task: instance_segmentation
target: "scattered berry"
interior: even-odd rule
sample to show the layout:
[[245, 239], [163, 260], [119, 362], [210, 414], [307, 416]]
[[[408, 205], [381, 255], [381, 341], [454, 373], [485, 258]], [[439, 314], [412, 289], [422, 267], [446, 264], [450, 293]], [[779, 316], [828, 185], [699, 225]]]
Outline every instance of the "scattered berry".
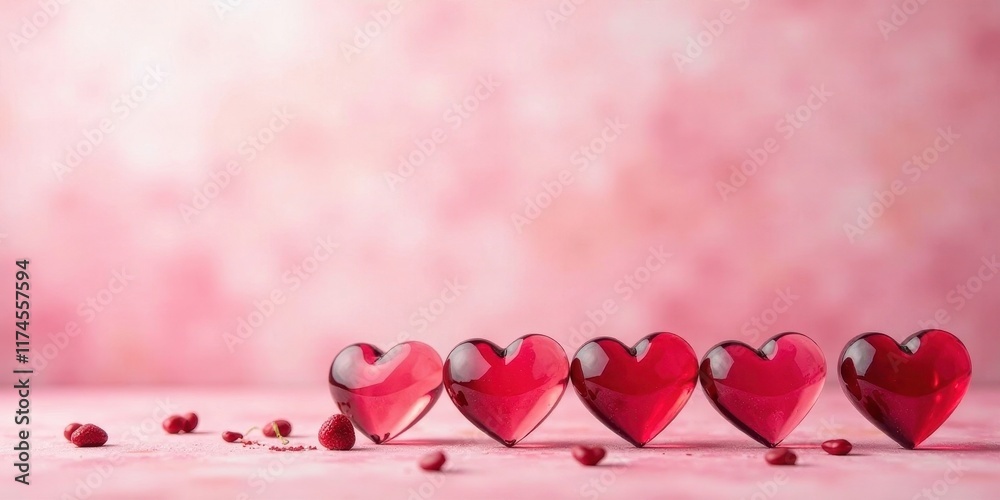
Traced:
[[340, 413], [332, 416], [321, 425], [318, 435], [320, 444], [329, 449], [334, 450], [349, 450], [355, 445], [355, 433], [352, 425], [349, 419]]
[[588, 446], [578, 445], [572, 447], [571, 451], [574, 458], [583, 465], [590, 466], [596, 465], [606, 457], [606, 451], [603, 447], [597, 446]]
[[281, 447], [277, 446], [272, 446], [268, 448], [270, 451], [289, 452], [297, 452], [310, 450], [317, 450], [316, 446], [311, 446], [307, 447], [300, 445], [296, 446], [285, 446]]
[[162, 425], [164, 430], [169, 434], [177, 434], [183, 430], [185, 425], [185, 420], [183, 417], [176, 415], [172, 415], [163, 421]]
[[64, 430], [64, 436], [67, 440], [71, 440], [72, 434], [83, 424], [75, 423], [70, 423]]
[[266, 424], [262, 429], [263, 434], [267, 437], [275, 437], [288, 436], [291, 434], [292, 426], [287, 420], [275, 420]]
[[232, 443], [242, 439], [244, 435], [239, 433], [230, 431], [226, 431], [222, 433], [222, 437], [224, 441]]
[[78, 447], [97, 447], [102, 446], [108, 441], [108, 435], [103, 429], [92, 424], [85, 424], [76, 429], [71, 436], [70, 441]]
[[425, 455], [418, 460], [418, 466], [422, 469], [428, 471], [440, 471], [446, 460], [445, 454], [441, 451], [435, 451]]
[[786, 448], [775, 448], [767, 451], [765, 457], [766, 462], [772, 465], [795, 465], [798, 456], [790, 449]]
[[192, 432], [197, 426], [199, 421], [198, 417], [195, 413], [191, 412], [184, 415], [185, 424], [182, 430], [186, 433]]
[[822, 443], [822, 449], [832, 455], [844, 455], [849, 454], [853, 447], [851, 443], [844, 439], [837, 439], [833, 440], [829, 440]]

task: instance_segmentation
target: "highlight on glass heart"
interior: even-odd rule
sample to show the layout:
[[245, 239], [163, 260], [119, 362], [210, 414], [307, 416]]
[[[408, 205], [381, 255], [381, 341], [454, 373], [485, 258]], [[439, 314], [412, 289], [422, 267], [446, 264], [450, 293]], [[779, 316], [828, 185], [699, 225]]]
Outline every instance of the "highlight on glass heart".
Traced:
[[[677, 334], [657, 331], [642, 338], [630, 347], [611, 337], [594, 338], [583, 344], [569, 361], [560, 343], [540, 333], [524, 335], [503, 348], [486, 339], [470, 339], [455, 346], [443, 362], [431, 346], [415, 341], [401, 343], [384, 352], [366, 343], [351, 344], [335, 356], [328, 375], [330, 393], [337, 407], [370, 441], [381, 445], [399, 436], [426, 415], [444, 390], [459, 412], [483, 433], [507, 447], [515, 446], [545, 421], [560, 400], [569, 382], [588, 412], [616, 435], [640, 449], [664, 431], [688, 403], [698, 381], [711, 405], [728, 422], [755, 441], [771, 449], [783, 442], [805, 418], [821, 395], [827, 373], [824, 353], [814, 341], [799, 332], [784, 332], [769, 338], [757, 348], [732, 339], [715, 345], [698, 361], [691, 346]], [[971, 381], [971, 360], [963, 343], [949, 332], [934, 329], [917, 332], [898, 344], [883, 333], [865, 333], [848, 342], [840, 356], [838, 372], [843, 393], [864, 417], [904, 448], [914, 449], [941, 426], [959, 405]]]

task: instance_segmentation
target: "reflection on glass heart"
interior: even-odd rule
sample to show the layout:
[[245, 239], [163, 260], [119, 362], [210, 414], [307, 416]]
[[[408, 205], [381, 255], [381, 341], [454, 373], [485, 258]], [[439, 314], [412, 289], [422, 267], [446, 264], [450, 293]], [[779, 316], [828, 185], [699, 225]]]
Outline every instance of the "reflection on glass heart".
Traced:
[[357, 429], [378, 445], [399, 435], [421, 419], [430, 409], [441, 393], [442, 363], [436, 351], [424, 343], [412, 341], [399, 344], [384, 353], [370, 344], [359, 343], [346, 347], [334, 358], [329, 375], [329, 386], [331, 394], [340, 412], [351, 419]]
[[631, 348], [612, 338], [597, 338], [586, 343], [577, 352], [571, 364], [570, 375], [572, 383], [580, 399], [596, 418], [617, 434], [637, 447], [645, 445], [665, 428], [676, 416], [687, 402], [695, 387], [698, 373], [698, 361], [690, 345], [680, 337], [671, 333], [654, 333], [643, 338]]
[[444, 366], [444, 384], [450, 398], [462, 414], [477, 427], [491, 437], [509, 447], [513, 446], [538, 426], [549, 414], [563, 394], [568, 379], [568, 362], [562, 347], [555, 341], [545, 335], [531, 334], [517, 339], [505, 349], [501, 349], [491, 342], [480, 339], [469, 340], [456, 346], [448, 356]]
[[704, 391], [717, 410], [728, 420], [743, 432], [764, 445], [773, 447], [780, 443], [803, 419], [817, 400], [825, 380], [826, 368], [822, 352], [816, 343], [803, 334], [788, 332], [771, 337], [758, 351], [741, 342], [731, 341], [721, 343], [709, 350], [702, 360], [700, 368], [700, 378]]
[[923, 442], [945, 422], [962, 400], [971, 380], [971, 359], [963, 343], [951, 333], [941, 330], [924, 330], [909, 337], [900, 345], [892, 337], [879, 333], [866, 333], [851, 340], [841, 354], [839, 373], [842, 387], [849, 400], [868, 420], [903, 447], [911, 449]]

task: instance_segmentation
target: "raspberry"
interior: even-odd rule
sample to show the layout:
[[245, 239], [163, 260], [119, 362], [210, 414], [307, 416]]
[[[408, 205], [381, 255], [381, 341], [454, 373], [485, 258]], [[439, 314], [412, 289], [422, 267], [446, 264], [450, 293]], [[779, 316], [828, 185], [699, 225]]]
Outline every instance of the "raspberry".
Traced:
[[102, 446], [108, 441], [108, 435], [103, 429], [92, 424], [85, 424], [76, 429], [73, 433], [70, 439], [72, 443], [78, 447], [97, 447]]
[[446, 460], [445, 454], [441, 451], [435, 451], [420, 458], [417, 465], [422, 469], [428, 471], [440, 471]]
[[332, 416], [321, 425], [318, 435], [320, 444], [325, 447], [332, 450], [349, 450], [355, 445], [355, 433], [352, 425], [349, 419], [345, 415], [338, 414]]
[[[267, 437], [277, 437], [281, 436], [286, 437], [291, 434], [292, 426], [287, 420], [278, 420], [268, 422], [262, 429], [263, 434]], [[278, 429], [276, 434], [275, 427]]]
[[176, 415], [172, 415], [163, 421], [162, 425], [164, 430], [169, 434], [176, 434], [182, 431], [186, 423], [185, 419], [183, 417]]
[[192, 432], [197, 426], [199, 421], [198, 417], [195, 413], [191, 412], [184, 415], [185, 424], [183, 427], [183, 431], [186, 433]]
[[838, 439], [834, 440], [829, 440], [822, 443], [822, 449], [832, 455], [847, 455], [852, 449], [852, 445], [849, 441], [842, 439]]
[[242, 439], [244, 435], [237, 432], [228, 431], [222, 432], [222, 437], [224, 441], [232, 443]]
[[66, 439], [71, 441], [71, 437], [74, 431], [78, 429], [83, 424], [75, 423], [70, 423], [64, 430], [64, 436]]
[[772, 465], [794, 465], [797, 460], [797, 455], [791, 450], [787, 448], [775, 448], [767, 451], [765, 457], [766, 462]]
[[582, 464], [588, 466], [592, 466], [596, 465], [606, 457], [606, 451], [603, 447], [597, 446], [588, 446], [578, 445], [572, 447], [571, 452], [573, 457]]

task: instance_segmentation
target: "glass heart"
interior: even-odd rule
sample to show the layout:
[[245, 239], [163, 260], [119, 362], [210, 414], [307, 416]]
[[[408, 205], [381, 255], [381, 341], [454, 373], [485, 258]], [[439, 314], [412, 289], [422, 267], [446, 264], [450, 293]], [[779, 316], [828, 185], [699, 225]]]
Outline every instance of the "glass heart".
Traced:
[[825, 381], [826, 369], [823, 354], [818, 345], [806, 336], [798, 333], [788, 332], [771, 337], [759, 350], [740, 342], [732, 341], [721, 343], [709, 350], [700, 363], [700, 379], [705, 393], [719, 413], [746, 434], [766, 446], [773, 447], [780, 443], [801, 421], [811, 409], [818, 398]]
[[440, 395], [442, 387], [442, 361], [436, 351], [424, 343], [412, 341], [399, 344], [384, 353], [374, 346], [362, 343], [351, 345], [342, 350], [332, 362], [329, 375], [329, 386], [330, 392], [340, 412], [349, 417], [359, 431], [377, 444], [383, 443], [399, 435], [416, 423], [426, 414]]
[[866, 333], [851, 340], [841, 354], [839, 372], [842, 389], [855, 408], [879, 429], [905, 448], [912, 449], [924, 441], [944, 423], [957, 407], [967, 391], [971, 378], [971, 359], [965, 346], [958, 338], [946, 331], [932, 329], [916, 333], [898, 344], [890, 337], [881, 333]]
[[570, 367], [570, 378], [578, 396], [595, 417], [611, 430], [637, 447], [642, 447], [663, 430], [676, 416], [688, 401], [696, 384], [698, 373], [698, 361], [693, 350], [685, 340], [671, 333], [654, 333], [643, 338], [630, 348], [615, 339], [606, 337], [594, 339], [584, 344], [575, 355]]
[[556, 341], [544, 335], [530, 334], [517, 339], [503, 350], [487, 340], [475, 339], [464, 342], [455, 347], [448, 356], [444, 366], [444, 386], [453, 403], [466, 418], [486, 434], [508, 447], [513, 446], [537, 427], [549, 414], [564, 393], [568, 376], [568, 363], [564, 350]]

